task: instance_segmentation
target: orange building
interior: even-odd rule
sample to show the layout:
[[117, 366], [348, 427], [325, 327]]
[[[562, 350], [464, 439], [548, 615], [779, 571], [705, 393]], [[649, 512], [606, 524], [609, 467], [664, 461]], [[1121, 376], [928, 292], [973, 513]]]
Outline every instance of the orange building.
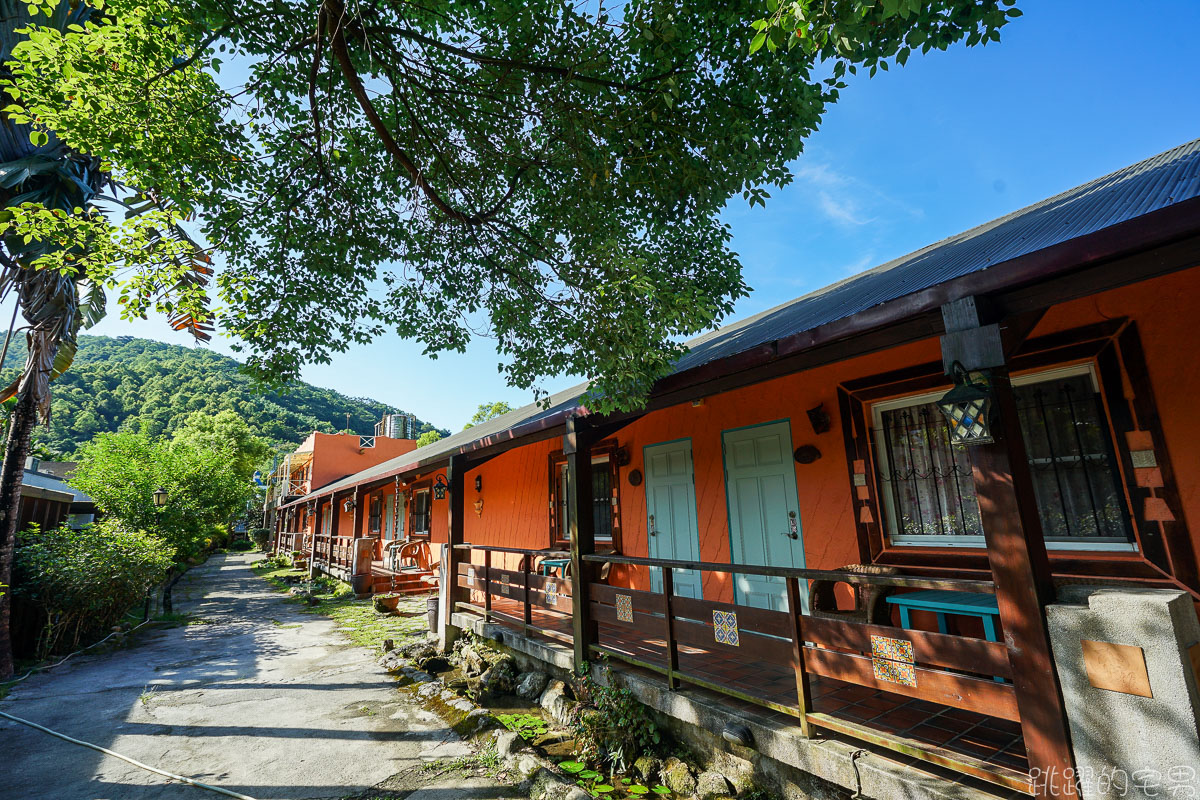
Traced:
[[[456, 627], [506, 626], [505, 644], [528, 639], [566, 648], [575, 665], [599, 655], [663, 675], [668, 688], [685, 683], [791, 716], [805, 732], [844, 737], [1015, 791], [1049, 797], [1075, 796], [1069, 783], [1038, 780], [1077, 767], [1044, 610], [1066, 586], [1091, 584], [1173, 590], [1200, 601], [1200, 427], [1193, 427], [1200, 373], [1190, 336], [1200, 297], [1200, 140], [1181, 147], [700, 338], [637, 414], [590, 414], [582, 386], [553, 396], [548, 407], [529, 406], [307, 493], [290, 507], [336, 508], [332, 528], [371, 542], [355, 573], [387, 559], [385, 572], [437, 568], [445, 577], [443, 616]], [[928, 722], [948, 707], [959, 713], [958, 734]], [[874, 704], [871, 725], [860, 714], [852, 695]]]

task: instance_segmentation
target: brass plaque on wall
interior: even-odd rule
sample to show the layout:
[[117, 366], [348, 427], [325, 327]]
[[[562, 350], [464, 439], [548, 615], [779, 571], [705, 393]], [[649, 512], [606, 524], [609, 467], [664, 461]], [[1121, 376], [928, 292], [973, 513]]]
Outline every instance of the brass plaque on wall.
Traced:
[[1081, 640], [1084, 664], [1091, 686], [1101, 689], [1145, 697], [1153, 697], [1142, 647], [1090, 640]]

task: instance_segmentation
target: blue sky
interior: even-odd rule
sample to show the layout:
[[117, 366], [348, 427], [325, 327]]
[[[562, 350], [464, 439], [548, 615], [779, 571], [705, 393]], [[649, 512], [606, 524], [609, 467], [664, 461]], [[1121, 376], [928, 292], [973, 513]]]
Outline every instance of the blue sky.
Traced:
[[[912, 58], [905, 68], [852, 82], [794, 166], [798, 179], [761, 208], [749, 210], [739, 200], [726, 212], [753, 296], [739, 302], [735, 319], [762, 310], [1200, 136], [1200, 82], [1196, 78], [1200, 4], [1192, 0], [1132, 4], [1097, 0], [1029, 0], [1019, 3], [1025, 14], [1005, 29], [1001, 44]], [[417, 346], [390, 336], [336, 356], [331, 364], [306, 367], [304, 380], [349, 394], [385, 401], [442, 427], [460, 430], [480, 402], [504, 400], [515, 406], [529, 401], [528, 395], [506, 386], [496, 369], [497, 357], [489, 340], [478, 340], [466, 355], [426, 359]], [[125, 323], [113, 316], [89, 332], [108, 335], [133, 335], [187, 344], [158, 321]], [[571, 383], [564, 378], [545, 387], [555, 391]], [[213, 349], [231, 352], [218, 341]]]

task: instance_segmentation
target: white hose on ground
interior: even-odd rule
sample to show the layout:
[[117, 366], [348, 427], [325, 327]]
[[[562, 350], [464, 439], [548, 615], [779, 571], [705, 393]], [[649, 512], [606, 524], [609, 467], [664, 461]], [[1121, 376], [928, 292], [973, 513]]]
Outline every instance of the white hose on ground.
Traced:
[[37, 666], [31, 669], [23, 675], [10, 681], [0, 683], [0, 687], [7, 686], [11, 686], [24, 680], [34, 673], [52, 669], [64, 663], [72, 657], [104, 643], [114, 636], [123, 633], [128, 634], [155, 620], [145, 620], [127, 631], [114, 631], [102, 639], [70, 654], [54, 664]]
[[241, 800], [256, 800], [249, 796], [211, 785], [205, 784], [195, 780], [158, 769], [121, 754], [94, 744], [73, 738], [27, 720], [0, 711], [0, 717], [28, 726], [71, 743], [91, 749], [127, 762], [137, 767], [177, 781]]

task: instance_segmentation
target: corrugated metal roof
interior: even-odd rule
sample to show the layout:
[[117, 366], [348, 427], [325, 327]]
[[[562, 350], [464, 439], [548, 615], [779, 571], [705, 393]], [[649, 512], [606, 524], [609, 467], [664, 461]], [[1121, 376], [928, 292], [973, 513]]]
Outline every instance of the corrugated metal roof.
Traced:
[[[694, 339], [674, 370], [675, 374], [831, 323], [905, 296], [1122, 223], [1186, 200], [1200, 197], [1200, 138], [1115, 172], [753, 316]], [[579, 406], [577, 401], [587, 389], [586, 382], [554, 395], [547, 410], [532, 404], [324, 487], [307, 497], [322, 495], [441, 460], [458, 449], [519, 426], [530, 425]]]
[[532, 425], [578, 406], [578, 399], [585, 393], [588, 384], [583, 383], [550, 396], [548, 408], [543, 409], [537, 404], [531, 404], [474, 426], [433, 443], [374, 466], [348, 477], [319, 488], [295, 502], [303, 502], [314, 497], [327, 495], [363, 483], [371, 482], [396, 473], [414, 470], [421, 466], [438, 463], [462, 447], [522, 425]]
[[62, 480], [54, 476], [25, 469], [22, 483], [23, 487], [66, 495], [63, 500], [69, 502], [92, 502], [91, 498], [82, 492], [70, 486]]
[[861, 273], [708, 334], [689, 343], [690, 350], [675, 367], [678, 372], [847, 317], [889, 301], [1097, 231], [1200, 195], [1200, 143], [1198, 139]]

